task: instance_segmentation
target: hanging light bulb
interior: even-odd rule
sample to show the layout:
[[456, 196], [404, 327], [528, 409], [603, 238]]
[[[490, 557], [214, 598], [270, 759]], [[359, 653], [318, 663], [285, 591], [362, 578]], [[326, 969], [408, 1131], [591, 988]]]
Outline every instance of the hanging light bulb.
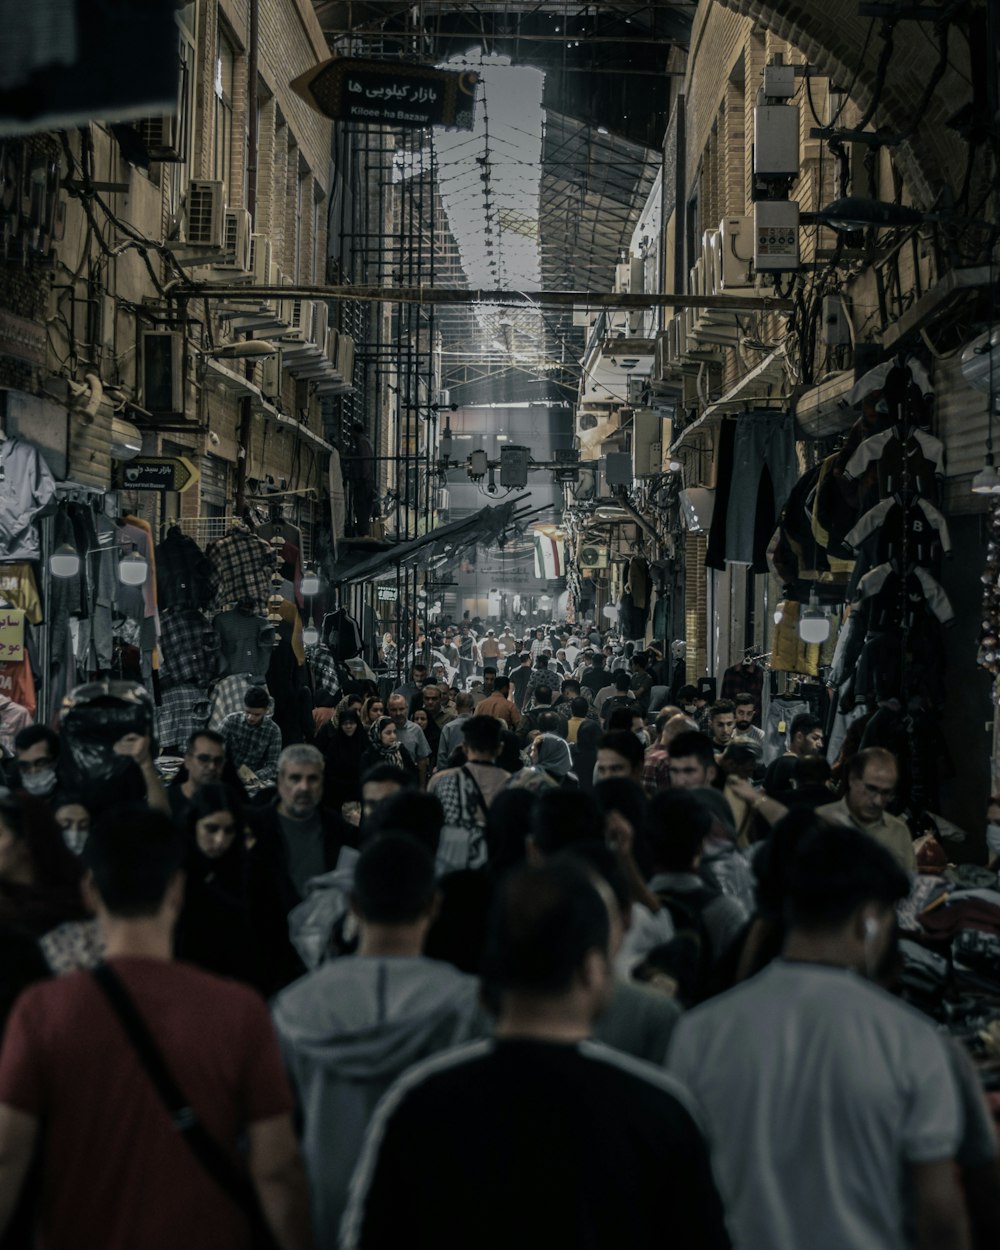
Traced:
[[812, 589], [807, 606], [801, 610], [798, 627], [798, 633], [801, 640], [808, 644], [821, 644], [827, 640], [831, 631], [831, 622], [824, 610], [820, 608], [816, 591]]
[[79, 573], [81, 561], [78, 553], [75, 548], [68, 544], [63, 544], [52, 552], [49, 558], [49, 569], [54, 577], [67, 578], [75, 576]]
[[303, 629], [302, 640], [304, 646], [312, 646], [318, 644], [320, 639], [319, 629], [314, 625], [310, 624]]
[[310, 597], [317, 595], [320, 589], [320, 582], [319, 573], [312, 564], [306, 564], [303, 569], [300, 586], [300, 589], [303, 596]]
[[1000, 493], [1000, 479], [994, 466], [992, 453], [987, 453], [985, 466], [975, 474], [972, 482], [971, 489], [973, 493], [985, 495]]
[[118, 566], [118, 578], [123, 585], [140, 586], [146, 582], [149, 566], [145, 558], [136, 551], [133, 551], [121, 559]]

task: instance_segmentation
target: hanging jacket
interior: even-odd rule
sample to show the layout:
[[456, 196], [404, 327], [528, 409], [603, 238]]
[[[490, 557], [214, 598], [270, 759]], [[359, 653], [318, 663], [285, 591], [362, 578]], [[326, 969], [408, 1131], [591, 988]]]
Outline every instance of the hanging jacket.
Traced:
[[55, 483], [51, 472], [35, 446], [16, 435], [8, 435], [0, 445], [0, 555], [5, 561], [38, 560], [40, 552], [40, 541], [35, 521], [47, 508], [55, 496]]
[[174, 607], [189, 606], [199, 608], [209, 607], [215, 590], [215, 574], [211, 563], [196, 542], [177, 526], [171, 526], [165, 538], [156, 548], [158, 598], [163, 603]]

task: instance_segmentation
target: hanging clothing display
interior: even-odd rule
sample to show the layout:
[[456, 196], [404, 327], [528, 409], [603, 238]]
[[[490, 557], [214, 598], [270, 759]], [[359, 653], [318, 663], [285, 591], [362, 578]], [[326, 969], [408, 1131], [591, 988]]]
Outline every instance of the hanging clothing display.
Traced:
[[274, 647], [275, 635], [274, 626], [263, 617], [256, 615], [247, 602], [213, 617], [213, 628], [218, 639], [219, 673], [223, 676], [234, 674], [248, 675], [260, 679], [265, 679]]
[[752, 694], [755, 698], [759, 715], [763, 700], [763, 687], [766, 670], [756, 661], [749, 662], [743, 661], [725, 670], [721, 684], [720, 699], [733, 700], [737, 694], [743, 693]]
[[163, 603], [178, 607], [209, 608], [216, 590], [215, 571], [211, 562], [195, 541], [183, 533], [179, 526], [171, 525], [163, 541], [155, 548], [158, 597]]
[[872, 465], [877, 473], [878, 497], [883, 499], [901, 490], [908, 489], [935, 500], [939, 498], [944, 472], [944, 447], [940, 440], [922, 429], [915, 428], [904, 431], [895, 426], [868, 438], [857, 449], [846, 466], [845, 473], [850, 479], [861, 480]]
[[884, 499], [868, 511], [846, 536], [845, 541], [855, 548], [865, 547], [873, 565], [902, 559], [905, 553], [910, 562], [929, 568], [936, 563], [940, 554], [951, 555], [951, 541], [946, 519], [929, 500], [914, 494], [907, 496], [897, 493]]
[[202, 613], [194, 607], [179, 606], [165, 610], [161, 615], [161, 644], [162, 659], [160, 678], [164, 689], [180, 685], [191, 684], [204, 687], [216, 673], [219, 661], [219, 635], [208, 623]]
[[796, 481], [797, 473], [794, 436], [794, 419], [788, 411], [760, 410], [742, 414], [737, 418], [733, 452], [733, 467], [726, 521], [725, 560], [729, 562], [751, 565], [757, 571], [766, 571], [766, 548], [777, 518]]
[[35, 445], [15, 435], [7, 435], [0, 444], [0, 552], [5, 561], [38, 560], [40, 552], [39, 533], [34, 521], [49, 507], [55, 496], [55, 480]]
[[954, 611], [947, 594], [926, 568], [911, 565], [905, 572], [896, 560], [875, 567], [860, 580], [858, 591], [858, 601], [872, 600], [869, 624], [871, 629], [879, 631], [898, 631], [911, 628], [920, 612], [926, 608], [930, 609], [942, 624], [950, 624], [954, 619]]
[[0, 602], [7, 606], [24, 610], [27, 622], [37, 626], [43, 619], [42, 607], [32, 565], [26, 562], [0, 563]]
[[232, 530], [223, 538], [209, 545], [206, 554], [214, 569], [217, 587], [216, 602], [220, 607], [245, 600], [252, 601], [258, 611], [264, 611], [270, 592], [274, 560], [271, 546], [240, 526]]
[[775, 627], [771, 663], [772, 671], [794, 673], [814, 677], [818, 676], [821, 651], [820, 645], [804, 643], [799, 636], [798, 627], [801, 604], [793, 600], [786, 600], [779, 604], [780, 618]]

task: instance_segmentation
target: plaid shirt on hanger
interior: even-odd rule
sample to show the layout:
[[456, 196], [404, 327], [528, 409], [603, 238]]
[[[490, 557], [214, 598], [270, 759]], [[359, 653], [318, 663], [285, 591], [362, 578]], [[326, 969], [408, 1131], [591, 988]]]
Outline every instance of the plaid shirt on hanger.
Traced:
[[340, 680], [334, 659], [327, 648], [320, 645], [316, 645], [307, 649], [307, 658], [311, 673], [315, 692], [333, 695], [340, 689]]
[[249, 600], [253, 601], [258, 611], [264, 611], [271, 588], [271, 580], [276, 564], [276, 558], [271, 546], [248, 531], [235, 530], [208, 547], [206, 554], [213, 566], [218, 580], [216, 601], [219, 606]]
[[162, 690], [162, 704], [155, 709], [155, 730], [157, 740], [161, 747], [185, 747], [191, 734], [197, 730], [204, 729], [210, 713], [210, 701], [204, 689], [193, 685], [180, 685]]
[[162, 686], [167, 687], [189, 683], [206, 687], [216, 669], [218, 642], [216, 634], [201, 612], [196, 609], [180, 607], [161, 613], [161, 633], [160, 644], [162, 659], [160, 673]]

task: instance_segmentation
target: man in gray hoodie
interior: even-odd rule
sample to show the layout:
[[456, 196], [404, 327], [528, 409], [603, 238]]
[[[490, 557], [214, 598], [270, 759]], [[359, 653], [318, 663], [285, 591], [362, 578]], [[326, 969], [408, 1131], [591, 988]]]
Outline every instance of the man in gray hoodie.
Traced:
[[382, 1094], [410, 1066], [452, 1046], [486, 1035], [488, 1024], [478, 1005], [478, 981], [447, 964], [422, 957], [423, 942], [436, 908], [435, 865], [431, 854], [413, 838], [388, 832], [375, 838], [361, 853], [356, 867], [352, 905], [361, 929], [358, 954], [324, 964], [283, 991], [273, 1003], [273, 1019], [300, 1110], [303, 1148], [310, 1180], [317, 1250], [334, 1250], [351, 1177], [370, 1117]]

